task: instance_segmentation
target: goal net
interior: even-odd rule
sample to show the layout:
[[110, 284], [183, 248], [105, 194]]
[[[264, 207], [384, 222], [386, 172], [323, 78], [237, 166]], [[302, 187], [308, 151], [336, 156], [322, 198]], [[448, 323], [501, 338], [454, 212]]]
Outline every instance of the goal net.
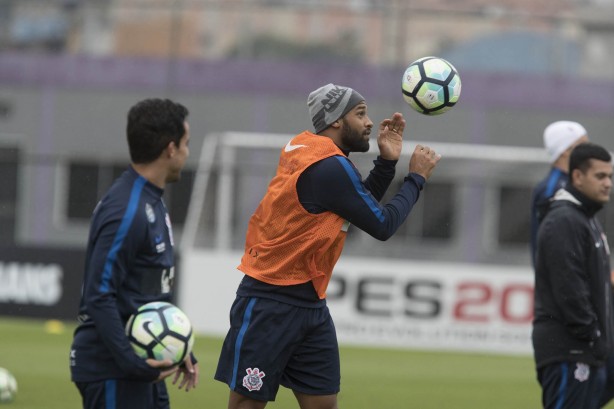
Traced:
[[[427, 259], [435, 258], [453, 261], [495, 261], [515, 255], [516, 259], [526, 261], [527, 253], [530, 193], [535, 183], [544, 176], [548, 168], [545, 151], [539, 148], [468, 144], [413, 142], [404, 142], [402, 157], [397, 165], [397, 174], [384, 201], [395, 193], [406, 172], [410, 155], [417, 143], [429, 145], [443, 156], [407, 221], [392, 239], [382, 244], [357, 229], [350, 229], [345, 252], [361, 255]], [[268, 184], [275, 172], [280, 150], [294, 135], [284, 134], [227, 132], [206, 135], [200, 154], [181, 242], [182, 249], [206, 249], [224, 251], [241, 250], [248, 221], [265, 192]], [[368, 173], [377, 154], [376, 142], [372, 140], [370, 152], [354, 154], [350, 157], [364, 177]]]

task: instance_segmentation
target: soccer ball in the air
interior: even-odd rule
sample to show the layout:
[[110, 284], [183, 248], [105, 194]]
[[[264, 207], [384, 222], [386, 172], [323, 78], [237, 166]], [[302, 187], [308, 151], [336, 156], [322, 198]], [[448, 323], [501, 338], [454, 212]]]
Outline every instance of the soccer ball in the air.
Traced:
[[165, 302], [152, 302], [142, 306], [129, 319], [126, 326], [126, 333], [136, 354], [143, 359], [151, 358], [158, 360], [170, 359], [175, 364], [181, 363], [191, 351], [194, 343], [194, 337], [191, 324], [185, 313], [175, 305]]
[[446, 112], [456, 104], [460, 96], [461, 90], [461, 82], [460, 77], [454, 66], [444, 59], [430, 56], [421, 58], [410, 64], [405, 71], [402, 78], [402, 89], [403, 97], [408, 104], [414, 109], [419, 112], [426, 115], [436, 115]]
[[13, 400], [17, 392], [17, 383], [13, 375], [9, 371], [4, 368], [0, 368], [0, 403], [9, 402]]

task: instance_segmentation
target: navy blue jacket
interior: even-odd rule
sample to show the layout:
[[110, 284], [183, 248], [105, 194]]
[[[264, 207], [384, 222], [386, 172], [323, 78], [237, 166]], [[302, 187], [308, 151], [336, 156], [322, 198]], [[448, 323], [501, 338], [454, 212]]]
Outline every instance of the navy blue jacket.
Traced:
[[130, 167], [115, 182], [94, 210], [88, 241], [82, 292], [79, 308], [79, 325], [75, 331], [70, 360], [72, 380], [86, 382], [107, 379], [128, 379], [138, 381], [153, 381], [160, 375], [159, 369], [152, 368], [134, 353], [124, 332], [125, 325], [128, 319], [141, 305], [153, 301], [170, 301], [174, 275], [173, 237], [169, 215], [162, 199], [163, 190], [152, 184]]

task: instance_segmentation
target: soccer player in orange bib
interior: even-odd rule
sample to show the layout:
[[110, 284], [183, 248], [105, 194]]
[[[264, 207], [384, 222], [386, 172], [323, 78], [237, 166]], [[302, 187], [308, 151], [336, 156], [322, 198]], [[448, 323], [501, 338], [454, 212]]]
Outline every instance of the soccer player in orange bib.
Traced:
[[410, 159], [404, 181], [395, 196], [385, 204], [379, 203], [394, 177], [396, 164], [400, 156], [406, 122], [401, 113], [396, 113], [379, 123], [377, 140], [379, 154], [368, 177], [364, 180], [348, 157], [350, 152], [367, 152], [373, 124], [368, 115], [365, 99], [353, 89], [328, 83], [312, 92], [307, 101], [315, 132], [305, 131], [292, 138], [281, 150], [278, 168], [264, 197], [250, 219], [246, 236], [245, 252], [238, 267], [245, 275], [239, 286], [236, 299], [231, 309], [230, 329], [224, 342], [215, 378], [230, 385], [229, 409], [249, 409], [264, 408], [269, 400], [273, 402], [280, 384], [292, 390], [301, 409], [337, 409], [337, 394], [340, 389], [340, 369], [338, 345], [334, 325], [326, 303], [326, 290], [335, 265], [342, 251], [348, 228], [353, 225], [380, 240], [388, 240], [407, 217], [441, 156], [427, 146], [417, 145]]

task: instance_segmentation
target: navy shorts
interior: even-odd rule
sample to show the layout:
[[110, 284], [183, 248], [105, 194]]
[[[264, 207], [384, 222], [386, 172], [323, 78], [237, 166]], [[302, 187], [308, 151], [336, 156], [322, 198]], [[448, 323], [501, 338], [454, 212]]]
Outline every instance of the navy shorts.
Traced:
[[600, 402], [605, 387], [606, 371], [604, 367], [590, 366], [586, 364], [577, 362], [561, 362], [548, 365], [542, 368], [538, 369], [538, 380], [542, 388], [542, 403], [544, 409], [597, 409], [601, 407]]
[[81, 395], [84, 409], [169, 409], [169, 396], [166, 387], [165, 382], [141, 382], [122, 380], [104, 380], [93, 382], [75, 382], [76, 385]]
[[339, 352], [335, 329], [328, 307], [314, 308], [299, 307], [264, 298], [237, 297], [232, 306], [230, 316], [231, 327], [225, 339], [215, 376], [216, 380], [227, 383], [231, 390], [256, 400], [265, 401], [274, 401], [280, 384], [296, 392], [313, 395], [329, 395], [338, 393], [340, 386], [340, 373]]
[[606, 376], [606, 383], [604, 388], [604, 392], [601, 399], [600, 403], [601, 407], [603, 407], [614, 398], [614, 355], [607, 358], [605, 366]]

